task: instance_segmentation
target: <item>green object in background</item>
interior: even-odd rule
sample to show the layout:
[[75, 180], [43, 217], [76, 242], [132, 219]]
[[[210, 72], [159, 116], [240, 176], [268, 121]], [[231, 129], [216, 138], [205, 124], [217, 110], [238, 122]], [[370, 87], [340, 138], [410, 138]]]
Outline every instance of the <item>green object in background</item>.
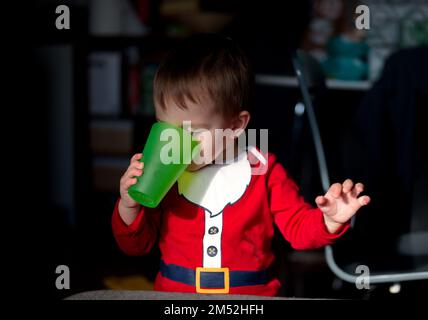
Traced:
[[428, 19], [422, 20], [417, 21], [409, 19], [410, 20], [404, 20], [401, 24], [401, 33], [400, 46], [403, 47], [420, 46], [424, 46], [428, 45]]
[[[190, 163], [195, 149], [200, 143], [193, 139], [191, 133], [183, 129], [164, 122], [157, 122], [152, 127], [143, 150], [143, 155], [140, 161], [144, 163], [143, 174], [137, 178], [137, 183], [131, 186], [128, 191], [131, 198], [144, 206], [151, 208], [157, 207], [160, 202]], [[178, 157], [173, 158], [174, 155], [178, 155]]]
[[326, 71], [327, 77], [335, 79], [353, 81], [365, 79], [367, 76], [368, 68], [367, 64], [359, 59], [355, 58], [341, 57], [335, 57], [327, 60], [323, 65]]
[[324, 61], [323, 66], [328, 77], [331, 78], [343, 80], [359, 80], [367, 78], [368, 67], [367, 63], [368, 45], [362, 41], [361, 42], [353, 41], [343, 36], [337, 36], [329, 41], [328, 46], [328, 59]]

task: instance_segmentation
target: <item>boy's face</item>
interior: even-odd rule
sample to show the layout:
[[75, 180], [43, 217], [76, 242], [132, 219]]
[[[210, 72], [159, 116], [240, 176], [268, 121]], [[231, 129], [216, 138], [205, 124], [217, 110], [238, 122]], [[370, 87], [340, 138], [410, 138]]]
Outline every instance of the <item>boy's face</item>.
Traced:
[[[236, 130], [235, 119], [228, 119], [218, 112], [216, 112], [216, 108], [209, 99], [204, 99], [203, 103], [198, 102], [196, 103], [186, 100], [187, 109], [180, 108], [176, 103], [171, 100], [166, 100], [166, 106], [165, 111], [155, 102], [156, 119], [181, 127], [183, 126], [183, 122], [187, 121], [191, 122], [191, 129], [196, 139], [201, 141], [201, 149], [200, 156], [203, 157], [203, 161], [193, 161], [187, 168], [188, 171], [196, 171], [211, 163], [217, 158], [222, 155], [225, 149], [234, 146], [234, 135], [232, 130]], [[224, 129], [222, 130], [214, 130], [216, 129]]]

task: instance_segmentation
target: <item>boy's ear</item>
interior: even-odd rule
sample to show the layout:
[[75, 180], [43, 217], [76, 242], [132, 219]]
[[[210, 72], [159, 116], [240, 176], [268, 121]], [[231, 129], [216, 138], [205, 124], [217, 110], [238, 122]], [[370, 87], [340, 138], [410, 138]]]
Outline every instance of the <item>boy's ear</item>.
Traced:
[[250, 114], [249, 112], [244, 110], [245, 111], [241, 111], [235, 119], [233, 123], [232, 129], [235, 133], [235, 137], [237, 137], [242, 134], [242, 133], [246, 128], [249, 122], [250, 118]]

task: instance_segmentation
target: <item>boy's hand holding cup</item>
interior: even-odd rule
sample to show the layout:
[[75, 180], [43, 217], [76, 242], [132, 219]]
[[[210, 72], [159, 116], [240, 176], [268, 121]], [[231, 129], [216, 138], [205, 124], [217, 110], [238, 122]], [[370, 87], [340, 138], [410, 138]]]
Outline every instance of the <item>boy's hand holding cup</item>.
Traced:
[[[157, 207], [161, 201], [189, 164], [194, 154], [195, 148], [199, 145], [199, 141], [194, 140], [191, 133], [179, 127], [163, 122], [157, 122], [152, 127], [148, 137], [142, 154], [137, 154], [132, 157], [130, 165], [121, 180], [120, 185], [121, 200], [119, 204], [119, 212], [122, 218], [128, 225], [134, 221], [142, 205], [146, 207], [153, 208]], [[174, 161], [168, 161], [172, 159], [162, 159], [171, 152], [177, 156]], [[144, 172], [143, 176], [143, 167], [145, 167]]]
[[126, 171], [121, 178], [120, 183], [120, 193], [121, 199], [119, 205], [119, 212], [121, 216], [125, 223], [129, 224], [133, 221], [140, 210], [141, 205], [130, 197], [128, 193], [128, 189], [133, 185], [137, 183], [137, 177], [139, 177], [143, 174], [144, 163], [140, 161], [142, 158], [142, 153], [137, 153], [131, 158], [129, 166]]

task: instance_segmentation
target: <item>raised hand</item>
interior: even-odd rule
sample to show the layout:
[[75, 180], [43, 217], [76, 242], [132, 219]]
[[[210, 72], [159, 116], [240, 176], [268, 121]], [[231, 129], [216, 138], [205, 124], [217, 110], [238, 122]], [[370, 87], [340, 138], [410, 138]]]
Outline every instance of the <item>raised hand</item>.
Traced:
[[349, 221], [362, 206], [369, 204], [370, 200], [370, 197], [366, 195], [358, 197], [364, 189], [364, 185], [361, 183], [354, 184], [352, 180], [346, 179], [343, 184], [337, 183], [332, 185], [324, 196], [318, 196], [315, 201], [320, 210], [324, 213], [324, 219], [329, 232], [334, 233], [339, 229], [341, 225]]

